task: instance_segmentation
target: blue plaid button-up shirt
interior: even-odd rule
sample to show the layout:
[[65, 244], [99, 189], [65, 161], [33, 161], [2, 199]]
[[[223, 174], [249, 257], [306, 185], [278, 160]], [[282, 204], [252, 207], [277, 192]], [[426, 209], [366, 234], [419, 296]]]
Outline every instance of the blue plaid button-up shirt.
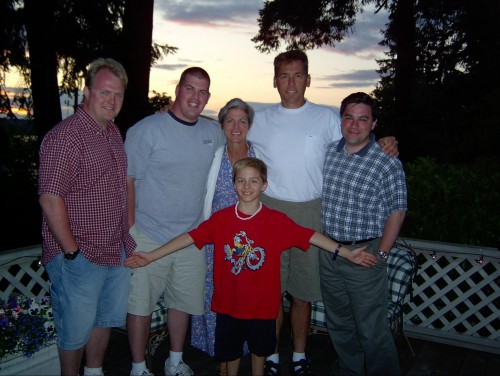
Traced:
[[322, 225], [327, 234], [333, 238], [342, 241], [350, 241], [381, 237], [388, 217], [393, 211], [407, 211], [407, 193], [405, 177], [402, 165], [399, 159], [385, 155], [372, 134], [370, 143], [358, 152], [348, 155], [344, 150], [345, 142], [343, 138], [339, 141], [331, 143], [327, 148], [323, 173], [324, 177], [322, 195]]

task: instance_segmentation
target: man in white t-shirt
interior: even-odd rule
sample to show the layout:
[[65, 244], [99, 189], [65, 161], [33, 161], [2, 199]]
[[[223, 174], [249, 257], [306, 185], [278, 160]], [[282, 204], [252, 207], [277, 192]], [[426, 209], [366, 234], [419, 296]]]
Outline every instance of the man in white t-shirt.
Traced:
[[[262, 201], [271, 208], [284, 212], [300, 225], [311, 228], [321, 232], [321, 198], [323, 178], [322, 174], [326, 148], [328, 144], [341, 138], [339, 115], [331, 108], [309, 102], [305, 97], [306, 88], [310, 86], [311, 78], [308, 72], [308, 59], [306, 54], [299, 50], [292, 50], [279, 54], [274, 61], [274, 85], [280, 95], [281, 103], [256, 112], [253, 125], [247, 137], [268, 167], [268, 187]], [[290, 316], [293, 342], [292, 375], [311, 375], [305, 352], [307, 337], [311, 315], [311, 302], [322, 300], [319, 279], [318, 248], [312, 247], [307, 253], [293, 248], [282, 254], [281, 265], [281, 293], [287, 293], [291, 299]], [[276, 353], [267, 358], [264, 374], [272, 376], [279, 374], [279, 354], [276, 346]], [[392, 138], [386, 138], [378, 141], [390, 154], [397, 155], [397, 142]], [[278, 341], [283, 318], [282, 309], [276, 325]]]

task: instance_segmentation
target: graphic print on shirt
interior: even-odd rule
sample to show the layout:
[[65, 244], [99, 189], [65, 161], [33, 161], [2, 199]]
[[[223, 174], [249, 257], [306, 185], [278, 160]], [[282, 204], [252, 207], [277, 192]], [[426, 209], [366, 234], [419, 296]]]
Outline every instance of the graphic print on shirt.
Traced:
[[232, 248], [229, 244], [225, 244], [224, 248], [225, 254], [225, 260], [230, 261], [233, 266], [230, 271], [237, 276], [243, 269], [258, 270], [263, 264], [266, 256], [264, 249], [260, 247], [252, 247], [253, 241], [248, 238], [245, 231], [240, 231], [233, 237], [234, 245]]

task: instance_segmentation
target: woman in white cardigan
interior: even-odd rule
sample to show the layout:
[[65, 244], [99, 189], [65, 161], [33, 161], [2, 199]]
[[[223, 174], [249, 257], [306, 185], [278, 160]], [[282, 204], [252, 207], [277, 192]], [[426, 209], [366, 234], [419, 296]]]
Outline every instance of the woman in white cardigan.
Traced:
[[[255, 151], [245, 138], [251, 126], [254, 116], [254, 109], [239, 98], [233, 98], [219, 112], [218, 118], [226, 138], [226, 145], [217, 150], [209, 175], [207, 185], [207, 191], [205, 199], [204, 216], [206, 220], [212, 213], [235, 204], [237, 200], [237, 196], [233, 186], [232, 175], [233, 171], [232, 167], [237, 160], [249, 156], [256, 157]], [[205, 287], [205, 314], [201, 316], [192, 316], [191, 344], [195, 347], [204, 351], [214, 357], [214, 344], [216, 315], [211, 309], [211, 303], [213, 292], [213, 245], [207, 245], [205, 249], [207, 268]], [[220, 366], [220, 375], [226, 375], [226, 365], [223, 361]]]

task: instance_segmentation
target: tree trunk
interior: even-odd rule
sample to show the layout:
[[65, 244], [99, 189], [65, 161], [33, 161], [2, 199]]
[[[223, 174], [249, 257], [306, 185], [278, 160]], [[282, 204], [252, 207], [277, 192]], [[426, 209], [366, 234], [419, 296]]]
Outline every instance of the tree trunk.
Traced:
[[123, 51], [121, 62], [124, 66], [128, 75], [129, 81], [122, 110], [116, 121], [122, 132], [124, 134], [129, 127], [152, 112], [148, 99], [149, 95], [149, 80], [150, 76], [153, 21], [154, 0], [131, 0], [127, 2], [124, 17], [123, 32], [124, 36]]
[[396, 44], [395, 91], [395, 126], [396, 136], [401, 143], [401, 157], [406, 160], [412, 160], [416, 151], [412, 149], [412, 136], [415, 131], [418, 132], [416, 125], [412, 123], [413, 118], [412, 114], [413, 94], [413, 90], [415, 83], [416, 55], [415, 48], [415, 37], [414, 0], [398, 0], [394, 16], [394, 33]]
[[25, 5], [27, 37], [29, 47], [31, 78], [31, 85], [33, 101], [34, 121], [35, 129], [39, 137], [39, 143], [46, 133], [62, 119], [59, 91], [57, 75], [58, 71], [57, 57], [54, 42], [56, 37], [53, 28], [54, 22], [52, 22], [56, 3], [54, 0], [24, 0]]

